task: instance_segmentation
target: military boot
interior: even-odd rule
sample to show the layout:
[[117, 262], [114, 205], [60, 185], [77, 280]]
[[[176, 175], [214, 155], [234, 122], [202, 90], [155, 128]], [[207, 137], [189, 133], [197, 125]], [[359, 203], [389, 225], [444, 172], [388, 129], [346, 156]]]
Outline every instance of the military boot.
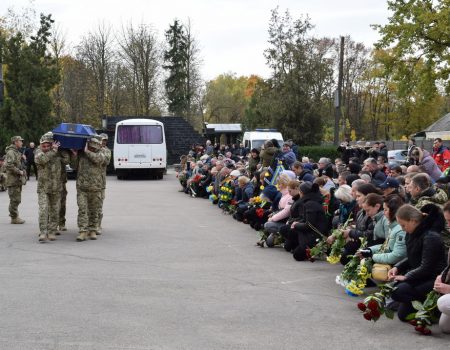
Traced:
[[48, 235], [48, 239], [51, 241], [55, 241], [56, 239], [56, 237], [54, 233], [49, 233]]
[[21, 217], [17, 217], [15, 218], [11, 218], [11, 224], [24, 224], [25, 222], [26, 221], [20, 218]]
[[59, 225], [59, 231], [67, 231], [67, 229], [65, 225], [63, 224], [64, 225]]
[[44, 243], [47, 239], [47, 235], [43, 233], [41, 233], [40, 235], [39, 233], [38, 240], [40, 243]]
[[78, 242], [85, 241], [87, 236], [87, 233], [85, 232], [80, 232], [78, 236], [77, 235], [76, 239]]
[[89, 231], [88, 238], [92, 240], [96, 240], [97, 239], [97, 235], [95, 231], [91, 231], [90, 233]]

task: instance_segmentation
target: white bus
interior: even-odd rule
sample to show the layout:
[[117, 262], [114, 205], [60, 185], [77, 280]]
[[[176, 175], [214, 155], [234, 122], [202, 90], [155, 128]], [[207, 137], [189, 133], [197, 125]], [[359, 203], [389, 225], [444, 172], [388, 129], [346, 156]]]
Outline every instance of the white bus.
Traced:
[[128, 119], [117, 123], [116, 126], [114, 142], [114, 166], [118, 179], [122, 179], [126, 178], [128, 174], [142, 172], [157, 176], [155, 177], [162, 180], [167, 164], [167, 153], [164, 126], [161, 122], [150, 119]]

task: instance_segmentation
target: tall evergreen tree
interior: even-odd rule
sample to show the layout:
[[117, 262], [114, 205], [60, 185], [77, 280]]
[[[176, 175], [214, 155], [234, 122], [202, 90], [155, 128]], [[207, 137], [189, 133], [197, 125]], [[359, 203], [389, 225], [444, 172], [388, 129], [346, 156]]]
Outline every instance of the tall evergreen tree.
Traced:
[[54, 21], [50, 16], [41, 14], [40, 21], [40, 27], [35, 35], [27, 41], [22, 33], [18, 32], [9, 38], [5, 44], [3, 62], [7, 67], [5, 74], [5, 88], [6, 96], [0, 114], [0, 137], [3, 144], [8, 142], [8, 138], [14, 134], [19, 134], [27, 140], [37, 140], [39, 136], [53, 127], [56, 121], [52, 114], [52, 101], [50, 95], [51, 89], [58, 83], [60, 78], [55, 59], [49, 54], [47, 49], [49, 44], [51, 26]]
[[174, 22], [165, 33], [167, 42], [169, 47], [164, 54], [164, 58], [165, 62], [164, 69], [168, 70], [169, 74], [168, 78], [165, 81], [165, 87], [167, 95], [169, 101], [168, 106], [169, 111], [175, 114], [187, 117], [188, 97], [188, 92], [186, 88], [186, 81], [188, 77], [188, 73], [186, 69], [188, 46], [186, 34], [182, 24], [180, 24], [178, 20], [174, 20]]

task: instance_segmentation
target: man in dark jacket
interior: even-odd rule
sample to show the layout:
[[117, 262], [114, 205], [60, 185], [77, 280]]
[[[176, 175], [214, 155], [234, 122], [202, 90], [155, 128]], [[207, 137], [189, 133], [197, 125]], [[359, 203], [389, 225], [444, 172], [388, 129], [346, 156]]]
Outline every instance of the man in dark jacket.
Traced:
[[28, 180], [30, 178], [31, 172], [32, 167], [37, 181], [38, 177], [37, 168], [34, 159], [35, 145], [33, 142], [29, 142], [29, 147], [25, 150], [24, 154], [26, 158], [26, 168]]
[[311, 170], [305, 168], [302, 162], [296, 161], [292, 166], [292, 170], [296, 175], [299, 181], [308, 181], [312, 183], [314, 180], [314, 175], [313, 175]]
[[376, 159], [372, 158], [369, 158], [364, 161], [364, 166], [362, 170], [370, 172], [372, 177], [371, 183], [375, 186], [378, 187], [386, 180], [386, 175], [378, 168], [378, 164]]

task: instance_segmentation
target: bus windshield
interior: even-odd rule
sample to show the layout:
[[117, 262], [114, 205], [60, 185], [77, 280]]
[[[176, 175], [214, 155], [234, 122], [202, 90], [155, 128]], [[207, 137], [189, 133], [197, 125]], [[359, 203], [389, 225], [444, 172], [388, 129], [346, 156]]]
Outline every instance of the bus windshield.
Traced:
[[160, 125], [119, 125], [117, 132], [117, 144], [159, 144], [163, 143], [163, 139], [162, 128]]

